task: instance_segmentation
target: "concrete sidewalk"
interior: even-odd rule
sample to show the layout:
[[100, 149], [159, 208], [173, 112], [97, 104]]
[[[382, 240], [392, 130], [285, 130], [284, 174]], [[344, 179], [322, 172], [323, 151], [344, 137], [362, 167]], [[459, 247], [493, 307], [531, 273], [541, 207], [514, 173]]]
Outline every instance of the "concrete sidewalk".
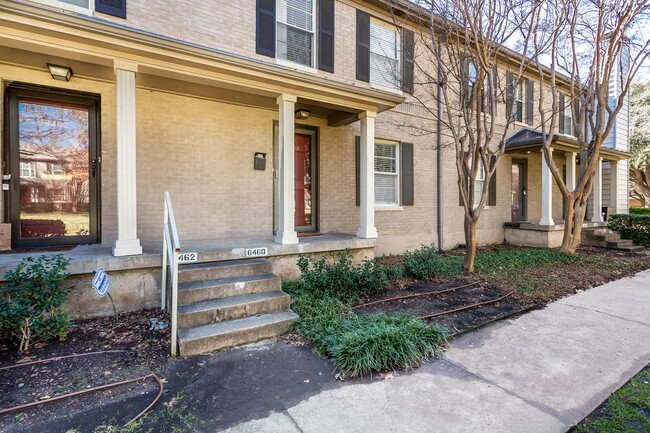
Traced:
[[228, 432], [524, 432], [564, 432], [591, 412], [614, 391], [650, 362], [650, 270], [558, 301], [544, 308], [472, 333], [453, 341], [441, 360], [430, 363], [409, 374], [402, 374], [394, 379], [362, 384], [351, 384], [319, 393], [282, 412], [273, 413], [267, 418], [247, 422], [230, 428]]

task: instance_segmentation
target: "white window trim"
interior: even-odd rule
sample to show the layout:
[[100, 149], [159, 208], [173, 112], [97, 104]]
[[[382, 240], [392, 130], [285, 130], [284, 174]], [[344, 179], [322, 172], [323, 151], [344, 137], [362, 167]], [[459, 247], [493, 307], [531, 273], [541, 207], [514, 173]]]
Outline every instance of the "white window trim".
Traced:
[[[380, 139], [375, 139], [375, 144], [381, 144], [395, 146], [395, 158], [396, 170], [394, 174], [396, 178], [396, 190], [395, 194], [396, 202], [392, 203], [386, 202], [377, 202], [377, 199], [375, 195], [375, 210], [382, 211], [398, 211], [404, 208], [400, 205], [401, 199], [400, 194], [401, 190], [400, 155], [400, 142], [396, 141]], [[380, 172], [374, 171], [374, 164], [376, 156], [374, 156], [374, 148], [373, 151], [373, 176], [378, 175], [389, 175], [393, 173]]]
[[[473, 181], [475, 182], [479, 181], [483, 183], [483, 191], [485, 190], [486, 184], [486, 172], [483, 165], [483, 161], [480, 161], [481, 166], [477, 174], [477, 178]], [[472, 203], [472, 209], [477, 209], [481, 199], [481, 195], [476, 196], [476, 188], [475, 190], [474, 203]], [[471, 176], [468, 175], [467, 180], [468, 185], [472, 180]], [[489, 209], [488, 200], [485, 205], [483, 209]], [[482, 178], [478, 177], [482, 174]], [[471, 160], [470, 162], [470, 168], [471, 166]]]
[[317, 65], [317, 20], [317, 0], [313, 0], [312, 5], [312, 36], [313, 34], [312, 43], [312, 57], [311, 62], [312, 66], [308, 66], [288, 60], [279, 58], [278, 55], [278, 22], [288, 27], [294, 27], [277, 19], [277, 13], [276, 11], [275, 30], [275, 59], [277, 64], [300, 70], [307, 72], [316, 73], [318, 72]]
[[[36, 178], [36, 173], [37, 169], [36, 167], [36, 163], [32, 162], [25, 162], [21, 161], [19, 165], [19, 173], [21, 178]], [[29, 174], [24, 176], [23, 171], [25, 171], [29, 172]], [[23, 168], [23, 164], [28, 165], [28, 167], [27, 168]]]
[[80, 14], [92, 16], [94, 13], [94, 0], [89, 0], [89, 4], [88, 8], [84, 8], [61, 1], [57, 0], [32, 0], [38, 3], [55, 8], [62, 9]]
[[[514, 93], [513, 110], [512, 114], [515, 121], [519, 123], [524, 123], [525, 117], [525, 95], [524, 82], [521, 78], [515, 85]], [[521, 120], [517, 119], [516, 117], [518, 110], [517, 103], [521, 103]], [[521, 90], [519, 99], [517, 98], [517, 94], [519, 90]]]
[[[401, 36], [398, 29], [395, 25], [374, 17], [370, 17], [370, 26], [375, 25], [387, 28], [396, 33], [396, 54], [397, 68], [396, 72], [398, 76], [394, 87], [390, 87], [375, 83], [372, 82], [372, 78], [369, 77], [369, 81], [370, 87], [386, 91], [397, 93], [402, 93], [400, 83], [402, 63], [402, 46]], [[369, 47], [369, 54], [373, 53], [372, 52]]]
[[[566, 102], [564, 109], [564, 128], [565, 130], [564, 135], [568, 136], [573, 137], [575, 136], [573, 131], [574, 127], [573, 120], [572, 106], [572, 102], [571, 101], [567, 103]], [[569, 124], [570, 132], [567, 132], [566, 129], [567, 119]]]

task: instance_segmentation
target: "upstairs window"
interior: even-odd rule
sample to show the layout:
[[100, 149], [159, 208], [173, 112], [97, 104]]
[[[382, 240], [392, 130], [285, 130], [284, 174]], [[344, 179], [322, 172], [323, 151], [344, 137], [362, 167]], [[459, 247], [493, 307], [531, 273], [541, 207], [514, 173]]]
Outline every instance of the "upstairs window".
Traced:
[[370, 83], [385, 87], [399, 89], [400, 61], [400, 53], [399, 34], [397, 28], [392, 25], [373, 18], [370, 19]]
[[315, 4], [314, 0], [277, 0], [277, 58], [309, 67], [314, 67], [314, 53]]
[[560, 93], [559, 98], [559, 130], [560, 134], [569, 135], [573, 135], [573, 111], [571, 106], [571, 102], [567, 102], [567, 99], [564, 94]]
[[518, 122], [523, 122], [524, 98], [524, 84], [522, 79], [515, 86], [514, 93], [513, 116], [514, 120]]
[[93, 3], [91, 0], [36, 0], [41, 4], [75, 12], [87, 15], [91, 15], [93, 11], [92, 9]]
[[29, 178], [35, 178], [36, 176], [36, 164], [32, 162], [25, 162], [21, 161], [20, 164], [20, 177]]

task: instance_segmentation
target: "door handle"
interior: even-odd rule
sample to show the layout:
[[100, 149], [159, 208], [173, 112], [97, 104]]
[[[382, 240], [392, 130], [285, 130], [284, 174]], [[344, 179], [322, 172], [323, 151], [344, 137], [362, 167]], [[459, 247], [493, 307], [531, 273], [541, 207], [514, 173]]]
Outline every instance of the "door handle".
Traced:
[[98, 165], [101, 161], [101, 158], [96, 158], [91, 161], [91, 176], [94, 177], [96, 176], [96, 173]]

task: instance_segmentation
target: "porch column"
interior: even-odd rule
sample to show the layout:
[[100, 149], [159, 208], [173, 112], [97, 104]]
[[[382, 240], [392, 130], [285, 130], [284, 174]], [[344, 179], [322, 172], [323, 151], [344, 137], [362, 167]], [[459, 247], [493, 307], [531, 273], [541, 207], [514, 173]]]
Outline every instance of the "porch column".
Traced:
[[613, 160], [609, 161], [610, 167], [610, 205], [612, 214], [619, 214], [619, 209], [618, 188], [619, 168], [620, 166], [619, 161]]
[[594, 182], [592, 194], [593, 194], [593, 215], [591, 221], [596, 223], [603, 222], [602, 213], [602, 163], [603, 159], [599, 157], [596, 167], [594, 175]]
[[114, 68], [116, 76], [117, 109], [116, 113], [117, 123], [117, 215], [118, 237], [113, 248], [113, 256], [125, 256], [142, 254], [142, 249], [137, 234], [136, 161], [136, 81], [137, 64], [119, 61], [114, 61]]
[[281, 244], [296, 244], [299, 242], [295, 228], [295, 201], [294, 180], [295, 164], [294, 159], [295, 121], [294, 123], [295, 105], [297, 99], [296, 95], [282, 94], [277, 99], [279, 110], [279, 196], [278, 219], [278, 227], [275, 238], [275, 242]]
[[[554, 225], [554, 221], [552, 217], [552, 188], [553, 178], [542, 148], [542, 215], [539, 223], [540, 225], [549, 226]], [[553, 148], [549, 148], [550, 157], [552, 157]]]
[[576, 184], [576, 158], [577, 154], [570, 152], [565, 155], [566, 160], [565, 165], [566, 163], [566, 186], [569, 191], [574, 191]]
[[372, 111], [367, 111], [359, 114], [361, 132], [360, 133], [360, 225], [357, 233], [357, 237], [362, 238], [377, 238], [378, 234], [375, 226], [374, 211], [375, 200], [374, 185], [374, 158], [375, 124], [376, 112]]

